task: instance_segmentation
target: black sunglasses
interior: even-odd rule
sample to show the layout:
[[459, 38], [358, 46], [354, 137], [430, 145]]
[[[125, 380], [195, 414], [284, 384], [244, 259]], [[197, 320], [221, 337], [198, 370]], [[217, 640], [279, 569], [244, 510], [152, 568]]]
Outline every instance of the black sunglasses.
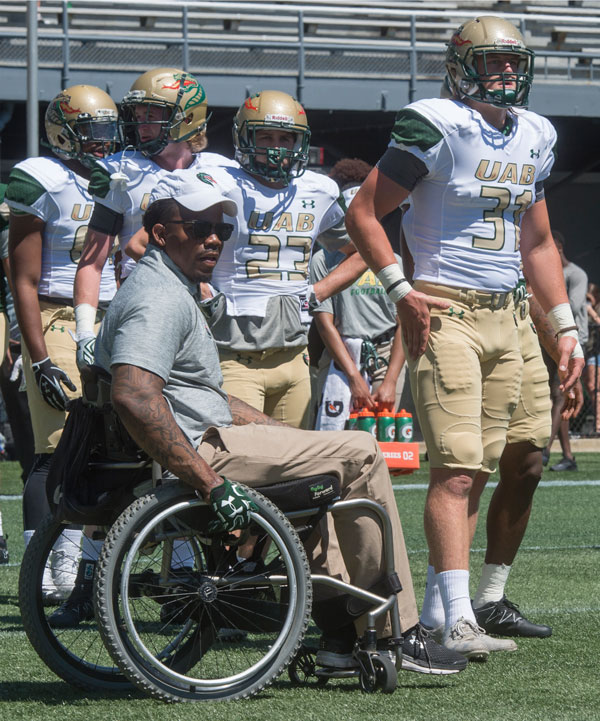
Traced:
[[227, 241], [232, 235], [234, 228], [234, 224], [224, 223], [212, 223], [206, 220], [171, 220], [167, 223], [173, 223], [192, 226], [192, 236], [197, 240], [204, 239], [215, 233], [221, 242]]

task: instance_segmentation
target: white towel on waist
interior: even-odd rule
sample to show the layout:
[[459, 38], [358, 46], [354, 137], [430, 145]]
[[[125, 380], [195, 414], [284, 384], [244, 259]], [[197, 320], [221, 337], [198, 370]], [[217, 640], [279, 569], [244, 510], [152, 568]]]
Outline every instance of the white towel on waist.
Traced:
[[[315, 430], [343, 430], [350, 413], [351, 393], [347, 377], [342, 371], [337, 369], [332, 359], [323, 388], [321, 404], [318, 411], [315, 426]], [[360, 368], [360, 362], [362, 338], [341, 337], [355, 365]], [[367, 376], [363, 373], [364, 378], [370, 390], [370, 383]]]

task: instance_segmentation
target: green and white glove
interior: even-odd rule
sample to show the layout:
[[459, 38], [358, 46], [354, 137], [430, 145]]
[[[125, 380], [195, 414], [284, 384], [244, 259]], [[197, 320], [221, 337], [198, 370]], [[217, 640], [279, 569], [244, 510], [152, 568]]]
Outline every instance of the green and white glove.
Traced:
[[93, 333], [84, 337], [77, 339], [76, 364], [80, 371], [85, 365], [90, 366], [94, 364], [94, 353], [96, 337]]
[[257, 512], [259, 507], [250, 499], [238, 484], [223, 478], [223, 484], [214, 488], [209, 495], [211, 508], [218, 519], [208, 522], [208, 533], [213, 534], [224, 532], [229, 532], [248, 527], [251, 521], [251, 511]]
[[71, 334], [77, 345], [76, 356], [76, 363], [79, 371], [86, 366], [90, 366], [94, 364], [94, 351], [96, 336], [94, 328], [97, 314], [97, 308], [86, 303], [81, 303], [75, 306], [74, 310], [76, 325], [76, 331], [75, 335]]

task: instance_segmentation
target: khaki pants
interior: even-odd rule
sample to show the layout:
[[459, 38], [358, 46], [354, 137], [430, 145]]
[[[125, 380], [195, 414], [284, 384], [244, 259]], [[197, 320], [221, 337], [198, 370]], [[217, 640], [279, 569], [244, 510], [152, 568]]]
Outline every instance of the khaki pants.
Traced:
[[[493, 473], [505, 445], [508, 425], [519, 399], [523, 362], [520, 351], [512, 297], [503, 308], [493, 309], [476, 300], [483, 294], [416, 281], [415, 288], [430, 295], [451, 299], [452, 305], [448, 310], [432, 309], [430, 336], [425, 353], [416, 360], [408, 359], [412, 393], [432, 468], [463, 468]], [[459, 295], [468, 297], [460, 301]]]
[[5, 312], [0, 312], [0, 363], [2, 363], [5, 357], [8, 348], [10, 333], [9, 324], [7, 316]]
[[[40, 301], [42, 329], [49, 356], [53, 363], [62, 369], [76, 386], [76, 391], [70, 391], [66, 386], [62, 386], [68, 398], [72, 399], [81, 396], [80, 374], [76, 364], [76, 344], [68, 330], [75, 332], [74, 308], [45, 301]], [[31, 365], [31, 358], [24, 341], [22, 345], [23, 366], [26, 382], [27, 397], [34, 437], [34, 450], [36, 454], [53, 453], [59, 441], [67, 416], [66, 412], [56, 410], [46, 403], [37, 386]], [[99, 323], [94, 327], [97, 333]]]
[[[78, 388], [74, 393], [63, 385], [63, 389], [68, 398], [75, 398], [81, 395], [80, 375], [76, 365], [76, 344], [68, 331], [75, 333], [75, 322], [73, 307], [40, 301], [41, 319], [44, 338], [50, 359], [65, 372]], [[55, 449], [63, 429], [67, 414], [53, 408], [45, 402], [37, 386], [31, 365], [31, 359], [26, 344], [22, 343], [23, 367], [26, 380], [26, 388], [34, 439], [35, 454], [52, 453]]]
[[[331, 474], [341, 478], [341, 499], [368, 498], [381, 504], [388, 512], [392, 521], [395, 568], [403, 588], [398, 597], [398, 605], [402, 630], [407, 630], [417, 623], [418, 617], [411, 575], [400, 521], [386, 463], [372, 435], [362, 432], [302, 431], [283, 427], [250, 424], [207, 430], [197, 451], [216, 472], [234, 481], [257, 487], [318, 474]], [[335, 514], [333, 522], [322, 528], [323, 532], [308, 539], [307, 550], [313, 572], [331, 576], [367, 589], [382, 579], [385, 569], [382, 552], [382, 534], [378, 521], [360, 511], [349, 510]], [[385, 636], [392, 632], [388, 622], [378, 630]]]
[[310, 382], [308, 366], [305, 359], [306, 346], [287, 349], [278, 349], [263, 351], [237, 351], [220, 350], [221, 368], [223, 376], [223, 389], [228, 393], [240, 399], [269, 416], [296, 428], [307, 428], [310, 399]]
[[551, 410], [552, 406], [547, 369], [542, 357], [540, 345], [530, 317], [524, 312], [522, 317], [517, 307], [517, 320], [519, 328], [519, 339], [524, 365], [519, 402], [509, 424], [507, 435], [507, 443], [514, 443], [526, 441], [538, 448], [543, 448], [547, 445], [551, 431]]

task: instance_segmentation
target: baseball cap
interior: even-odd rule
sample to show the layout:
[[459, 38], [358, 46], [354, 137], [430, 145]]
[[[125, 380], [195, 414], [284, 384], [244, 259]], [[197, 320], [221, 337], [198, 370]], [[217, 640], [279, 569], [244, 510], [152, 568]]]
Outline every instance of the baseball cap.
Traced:
[[225, 214], [234, 217], [237, 213], [237, 204], [232, 199], [225, 196], [222, 188], [210, 174], [201, 172], [196, 169], [187, 169], [161, 177], [150, 196], [148, 206], [159, 199], [172, 198], [190, 211], [202, 211], [214, 205], [221, 203]]

